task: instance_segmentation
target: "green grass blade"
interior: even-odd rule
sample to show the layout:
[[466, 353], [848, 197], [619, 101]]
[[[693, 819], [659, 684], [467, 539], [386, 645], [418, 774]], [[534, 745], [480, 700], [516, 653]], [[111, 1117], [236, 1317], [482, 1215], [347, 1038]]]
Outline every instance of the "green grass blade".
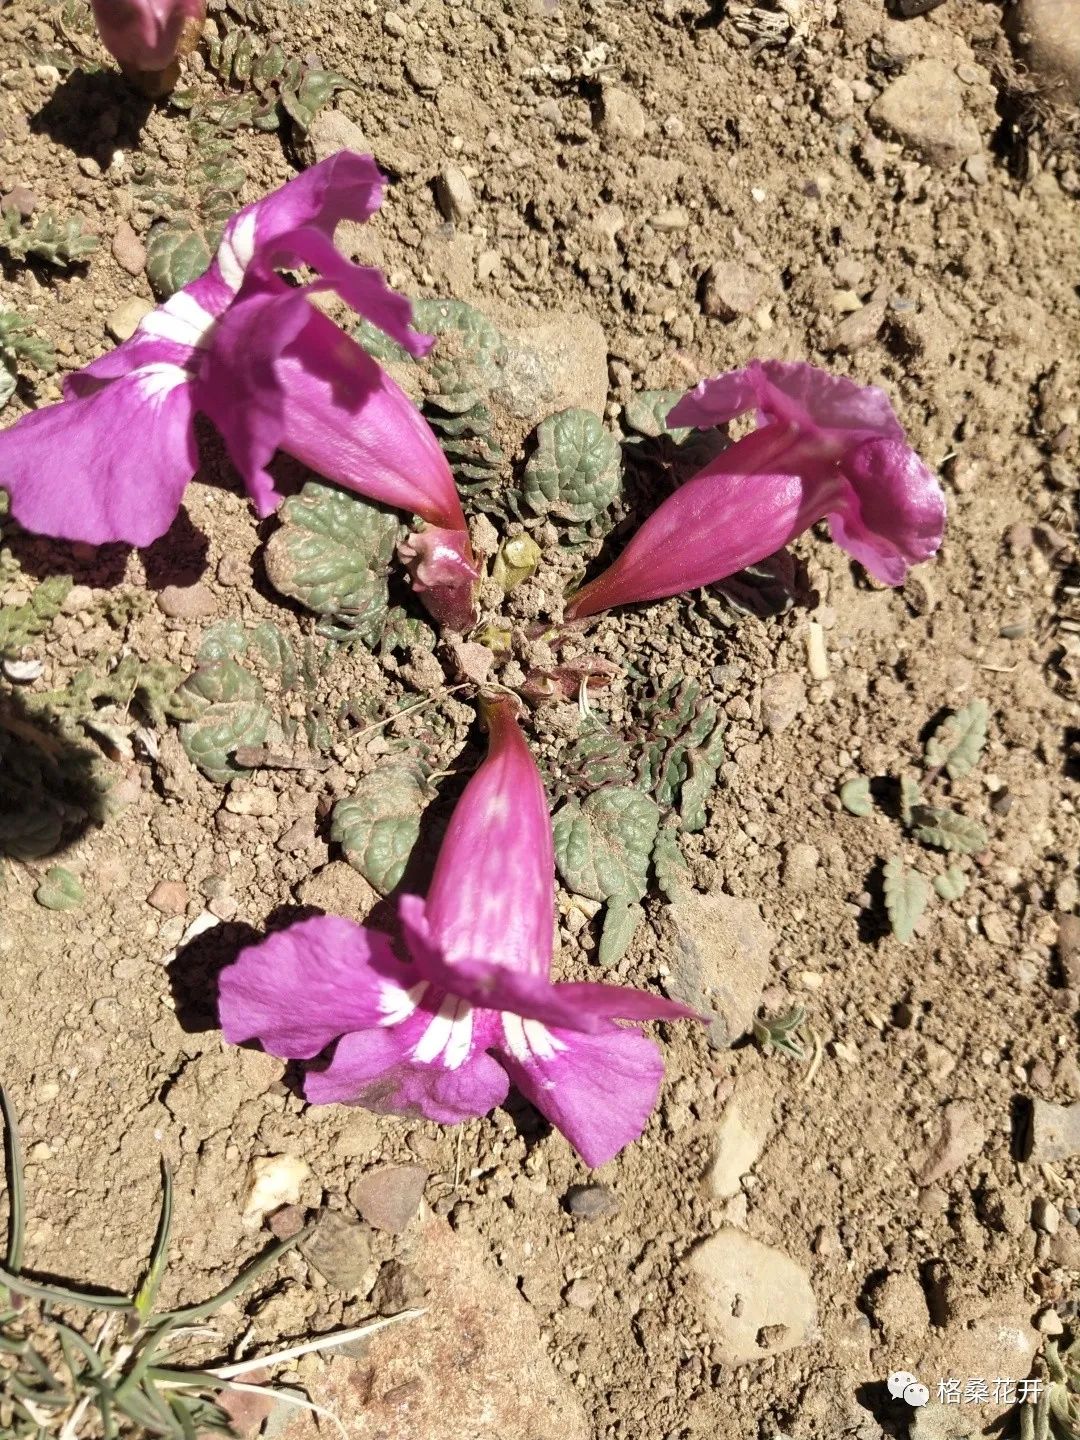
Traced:
[[106, 1310], [123, 1310], [131, 1308], [131, 1297], [83, 1292], [61, 1286], [36, 1283], [12, 1272], [0, 1265], [0, 1283], [15, 1293], [31, 1299], [35, 1299], [55, 1304], [73, 1304], [93, 1309]]
[[173, 1185], [171, 1172], [166, 1162], [162, 1159], [162, 1204], [157, 1232], [146, 1275], [134, 1298], [134, 1307], [140, 1318], [145, 1319], [150, 1313], [164, 1273], [172, 1223], [173, 1203]]
[[65, 1358], [73, 1375], [76, 1374], [75, 1366], [68, 1357], [69, 1348], [78, 1350], [87, 1363], [86, 1375], [96, 1376], [101, 1373], [103, 1366], [101, 1355], [81, 1334], [63, 1322], [54, 1320], [53, 1325], [65, 1354]]
[[5, 1152], [9, 1205], [8, 1242], [5, 1263], [8, 1270], [17, 1273], [21, 1267], [24, 1246], [25, 1222], [22, 1157], [21, 1148], [15, 1114], [6, 1090], [0, 1084], [0, 1112], [3, 1116], [5, 1140]]
[[170, 1407], [179, 1422], [185, 1440], [198, 1440], [197, 1431], [191, 1416], [184, 1402], [178, 1397], [173, 1397], [170, 1401]]
[[162, 1318], [185, 1324], [211, 1315], [224, 1304], [237, 1296], [284, 1254], [310, 1235], [311, 1227], [306, 1227], [295, 1235], [272, 1246], [244, 1269], [234, 1281], [212, 1298], [194, 1305], [170, 1313]]

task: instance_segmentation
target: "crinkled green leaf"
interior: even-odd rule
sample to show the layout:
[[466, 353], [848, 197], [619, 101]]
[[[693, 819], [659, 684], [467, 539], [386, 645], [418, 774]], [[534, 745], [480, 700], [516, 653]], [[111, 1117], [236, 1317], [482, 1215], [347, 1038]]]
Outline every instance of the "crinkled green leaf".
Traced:
[[864, 817], [872, 813], [873, 807], [870, 791], [870, 780], [864, 776], [859, 776], [844, 783], [840, 788], [839, 797], [844, 808], [854, 815]]
[[658, 886], [668, 900], [674, 902], [689, 883], [689, 868], [680, 846], [677, 829], [669, 825], [658, 830], [652, 854], [652, 863]]
[[951, 865], [945, 872], [935, 877], [933, 884], [935, 892], [945, 901], [952, 902], [960, 898], [967, 888], [967, 878], [963, 870], [957, 865]]
[[20, 787], [17, 801], [11, 804], [12, 796], [6, 789], [0, 793], [0, 801], [4, 802], [0, 808], [0, 854], [24, 861], [37, 859], [56, 850], [60, 842], [64, 821], [62, 812], [42, 796], [23, 792]]
[[594, 519], [609, 507], [621, 491], [621, 468], [619, 447], [600, 419], [589, 410], [569, 409], [550, 416], [536, 428], [537, 448], [527, 464], [521, 482], [523, 499], [536, 516], [579, 523]]
[[151, 228], [147, 240], [146, 273], [159, 299], [164, 300], [201, 276], [209, 267], [212, 256], [206, 237], [190, 218], [182, 216]]
[[180, 726], [180, 739], [189, 757], [210, 780], [224, 784], [242, 772], [232, 759], [232, 754], [239, 746], [260, 746], [266, 738], [272, 718], [263, 686], [249, 671], [232, 659], [224, 659], [199, 667], [180, 687], [179, 696], [188, 701], [196, 717]]
[[979, 761], [986, 742], [989, 713], [988, 703], [982, 699], [975, 699], [962, 709], [947, 717], [936, 727], [925, 746], [925, 764], [931, 769], [944, 768], [952, 780], [959, 780], [969, 773]]
[[884, 866], [884, 893], [887, 912], [892, 932], [900, 942], [906, 944], [912, 937], [916, 925], [925, 910], [929, 895], [929, 885], [926, 877], [917, 871], [908, 869], [904, 865], [902, 857], [896, 855]]
[[568, 801], [554, 818], [553, 826], [556, 861], [563, 879], [572, 891], [601, 902], [617, 895], [638, 901], [646, 894], [649, 861], [659, 825], [660, 811], [653, 798], [636, 789], [614, 787], [594, 792], [582, 803]]
[[29, 643], [31, 639], [45, 632], [58, 613], [73, 583], [70, 576], [51, 576], [36, 585], [29, 601], [20, 606], [0, 606], [0, 654], [13, 654]]
[[341, 845], [347, 861], [381, 894], [390, 893], [400, 881], [419, 835], [420, 819], [427, 800], [426, 789], [414, 770], [405, 766], [387, 766], [361, 780], [352, 796], [338, 801], [333, 810], [331, 822], [331, 839]]
[[954, 810], [920, 805], [915, 807], [912, 813], [913, 834], [921, 842], [949, 852], [964, 854], [975, 854], [985, 849], [989, 842], [988, 834], [982, 825]]
[[13, 259], [23, 261], [31, 257], [43, 260], [58, 267], [65, 267], [79, 262], [98, 248], [100, 242], [97, 236], [84, 231], [80, 222], [73, 219], [60, 222], [50, 210], [31, 221], [24, 221], [18, 210], [13, 207], [5, 214], [0, 214], [0, 250], [6, 250]]
[[400, 528], [396, 516], [342, 489], [308, 481], [299, 495], [288, 498], [281, 508], [282, 527], [269, 539], [265, 552], [266, 573], [273, 587], [319, 615], [348, 615], [351, 629], [374, 645], [385, 623], [388, 600], [386, 572]]
[[36, 901], [44, 907], [56, 911], [80, 909], [85, 901], [85, 891], [77, 877], [62, 866], [52, 866], [46, 872], [34, 893]]
[[793, 557], [788, 551], [782, 550], [718, 582], [712, 587], [734, 611], [761, 619], [774, 618], [787, 612], [795, 602], [797, 592], [796, 565]]
[[205, 631], [196, 659], [200, 665], [241, 656], [246, 653], [248, 640], [247, 630], [243, 620], [235, 617], [215, 623]]
[[691, 432], [686, 428], [669, 429], [666, 422], [668, 414], [684, 393], [676, 390], [647, 390], [634, 393], [623, 408], [623, 422], [626, 428], [648, 439], [657, 439], [663, 436], [670, 436], [677, 444]]

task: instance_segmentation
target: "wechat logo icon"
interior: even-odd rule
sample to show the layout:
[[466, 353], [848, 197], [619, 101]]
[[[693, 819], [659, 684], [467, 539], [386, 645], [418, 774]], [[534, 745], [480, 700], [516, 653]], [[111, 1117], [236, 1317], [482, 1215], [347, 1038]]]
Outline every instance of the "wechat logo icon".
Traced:
[[891, 1372], [887, 1378], [887, 1387], [891, 1396], [897, 1400], [901, 1399], [914, 1408], [918, 1408], [927, 1404], [930, 1398], [928, 1388], [919, 1382], [916, 1376], [907, 1371]]

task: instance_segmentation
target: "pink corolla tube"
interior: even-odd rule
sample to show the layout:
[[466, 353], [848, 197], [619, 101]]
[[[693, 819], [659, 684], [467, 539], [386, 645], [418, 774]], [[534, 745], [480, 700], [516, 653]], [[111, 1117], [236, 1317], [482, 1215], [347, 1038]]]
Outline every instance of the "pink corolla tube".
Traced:
[[309, 1060], [335, 1045], [329, 1065], [308, 1069], [304, 1093], [311, 1103], [353, 1103], [383, 1113], [414, 1114], [448, 1124], [484, 1115], [504, 1100], [512, 1083], [567, 1137], [588, 1165], [599, 1166], [640, 1135], [656, 1102], [664, 1068], [659, 1048], [631, 1022], [699, 1017], [678, 1003], [630, 988], [593, 983], [553, 983], [550, 977], [555, 934], [553, 845], [550, 816], [541, 778], [506, 698], [488, 705], [489, 754], [468, 783], [451, 817], [426, 900], [408, 894], [399, 901], [402, 959], [386, 934], [344, 918], [324, 915], [299, 922], [242, 951], [219, 977], [219, 1013], [224, 1037], [235, 1044], [258, 1040], [267, 1052], [283, 1058]]
[[[384, 182], [371, 157], [343, 151], [313, 167], [229, 220], [209, 271], [145, 317], [131, 339], [65, 380], [65, 399], [24, 416], [0, 435], [0, 486], [9, 492], [12, 514], [27, 530], [69, 540], [146, 546], [169, 529], [198, 465], [194, 419], [200, 411], [217, 427], [260, 517], [272, 512], [281, 499], [267, 466], [281, 449], [336, 484], [423, 519], [429, 527], [405, 541], [402, 554], [418, 593], [443, 623], [461, 630], [472, 622], [476, 572], [456, 485], [437, 439], [411, 400], [366, 352], [308, 301], [312, 291], [332, 290], [414, 356], [426, 355], [434, 340], [411, 330], [411, 303], [390, 289], [379, 271], [352, 263], [335, 248], [332, 237], [339, 220], [365, 221], [381, 205]], [[287, 284], [278, 271], [308, 266], [321, 278], [299, 286]]]
[[660, 504], [633, 536], [615, 562], [571, 598], [565, 618], [580, 619], [620, 605], [669, 596], [715, 583], [773, 554], [820, 520], [827, 519], [832, 537], [882, 583], [901, 585], [910, 567], [936, 554], [943, 536], [946, 514], [941, 484], [908, 443], [885, 393], [802, 362], [754, 361], [745, 369], [703, 381], [674, 406], [667, 418], [669, 427], [715, 427], [756, 408], [759, 427], [716, 457]]
[[192, 51], [198, 43], [206, 15], [206, 0], [91, 0], [93, 13], [102, 41], [130, 78], [151, 94], [165, 93], [173, 87], [179, 74], [178, 60]]

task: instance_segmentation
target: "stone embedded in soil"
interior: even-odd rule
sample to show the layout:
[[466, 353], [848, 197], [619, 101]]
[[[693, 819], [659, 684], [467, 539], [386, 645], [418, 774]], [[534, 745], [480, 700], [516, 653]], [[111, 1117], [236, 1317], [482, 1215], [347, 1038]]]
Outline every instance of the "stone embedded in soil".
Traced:
[[302, 1254], [334, 1290], [353, 1295], [360, 1290], [367, 1275], [371, 1259], [368, 1233], [359, 1222], [337, 1211], [323, 1210], [319, 1216], [312, 1233], [301, 1245]]
[[981, 149], [980, 129], [965, 106], [963, 87], [951, 66], [936, 57], [916, 60], [905, 73], [891, 82], [870, 108], [869, 117], [874, 126], [897, 140], [932, 166], [943, 169], [955, 166]]
[[342, 915], [355, 920], [363, 920], [379, 900], [378, 893], [360, 874], [344, 861], [333, 861], [306, 879], [297, 887], [296, 898], [300, 904], [321, 910], [325, 913]]
[[713, 1158], [705, 1177], [707, 1189], [714, 1198], [725, 1201], [740, 1192], [742, 1177], [753, 1168], [763, 1149], [768, 1121], [768, 1106], [761, 1103], [762, 1095], [753, 1093], [747, 1085], [729, 1100], [725, 1106], [715, 1136]]
[[0, 214], [7, 215], [15, 212], [23, 219], [29, 219], [33, 214], [37, 206], [37, 197], [33, 191], [25, 185], [17, 184], [5, 193], [0, 203]]
[[764, 295], [764, 280], [759, 274], [738, 261], [718, 260], [711, 265], [705, 275], [701, 293], [701, 309], [706, 316], [726, 321], [732, 321], [757, 309]]
[[325, 1371], [306, 1386], [312, 1400], [340, 1416], [352, 1440], [384, 1440], [388, 1436], [410, 1436], [420, 1440], [495, 1440], [590, 1440], [591, 1430], [575, 1387], [554, 1368], [534, 1311], [506, 1275], [500, 1274], [490, 1261], [486, 1244], [468, 1235], [454, 1232], [445, 1221], [430, 1216], [414, 1237], [408, 1263], [426, 1292], [425, 1314], [372, 1336], [364, 1360], [330, 1359]]
[[189, 897], [186, 886], [180, 881], [160, 881], [147, 896], [147, 904], [165, 915], [176, 916], [184, 914], [187, 908]]
[[113, 236], [111, 248], [114, 259], [129, 275], [136, 276], [142, 273], [146, 263], [147, 251], [137, 234], [127, 221], [122, 221]]
[[886, 310], [886, 300], [873, 300], [848, 315], [835, 326], [824, 345], [826, 350], [850, 354], [863, 347], [875, 339], [885, 320]]
[[646, 126], [645, 114], [640, 102], [631, 92], [616, 86], [605, 86], [602, 92], [600, 111], [597, 127], [601, 135], [609, 138], [633, 141], [639, 141], [644, 138]]
[[1037, 1163], [1064, 1160], [1080, 1153], [1080, 1102], [1064, 1106], [1037, 1099], [1031, 1102], [1030, 1127], [1030, 1152], [1025, 1158]]
[[754, 902], [714, 890], [705, 895], [688, 891], [662, 911], [662, 923], [673, 943], [671, 991], [679, 1000], [714, 1016], [709, 1031], [710, 1042], [716, 1049], [728, 1046], [750, 1030], [768, 975], [769, 961], [775, 938]]
[[620, 1210], [620, 1204], [618, 1199], [609, 1188], [603, 1185], [575, 1185], [570, 1187], [565, 1197], [565, 1206], [568, 1212], [576, 1218], [591, 1221], [597, 1220], [615, 1215]]
[[416, 1271], [412, 1267], [397, 1259], [392, 1259], [382, 1264], [371, 1297], [372, 1304], [380, 1315], [391, 1316], [421, 1304], [427, 1295], [427, 1287]]
[[267, 1214], [285, 1205], [298, 1203], [302, 1186], [310, 1174], [310, 1167], [302, 1158], [285, 1154], [256, 1157], [251, 1163], [248, 1179], [248, 1190], [242, 1218], [247, 1228], [259, 1228]]
[[817, 886], [818, 869], [821, 857], [818, 848], [806, 842], [785, 845], [783, 871], [783, 883], [786, 890], [795, 893], [803, 894], [812, 892]]
[[600, 1298], [600, 1286], [594, 1281], [584, 1277], [575, 1278], [567, 1287], [563, 1297], [568, 1305], [578, 1309], [591, 1310]]
[[172, 585], [164, 587], [158, 596], [158, 607], [168, 618], [189, 619], [201, 619], [209, 617], [215, 612], [216, 602], [213, 593], [203, 584], [197, 583], [189, 586]]
[[436, 178], [435, 185], [436, 199], [445, 218], [455, 224], [460, 224], [472, 214], [476, 207], [476, 200], [471, 184], [462, 170], [454, 166], [444, 166]]
[[1006, 15], [1013, 40], [1035, 79], [1043, 81], [1048, 92], [1065, 101], [1080, 105], [1080, 14], [1075, 0], [1020, 0]]
[[721, 1363], [737, 1367], [806, 1343], [816, 1324], [816, 1303], [806, 1272], [787, 1256], [737, 1229], [725, 1229], [696, 1246], [687, 1258], [691, 1292], [696, 1301]]
[[330, 109], [318, 113], [299, 142], [299, 152], [306, 165], [318, 163], [343, 150], [350, 150], [359, 153], [370, 153], [372, 146], [358, 125], [339, 111]]
[[130, 297], [116, 306], [107, 317], [105, 324], [108, 334], [115, 340], [121, 343], [131, 338], [143, 318], [154, 309], [153, 303], [141, 297]]
[[1065, 913], [1058, 916], [1058, 931], [1057, 940], [1058, 956], [1066, 986], [1075, 989], [1080, 988], [1080, 916]]
[[873, 1317], [890, 1345], [897, 1345], [906, 1340], [922, 1343], [930, 1324], [930, 1319], [925, 1290], [915, 1274], [893, 1271], [885, 1275], [870, 1295], [870, 1306]]
[[286, 1240], [299, 1233], [304, 1226], [305, 1212], [299, 1205], [291, 1204], [280, 1207], [267, 1216], [264, 1223], [277, 1240]]
[[767, 732], [772, 735], [780, 734], [792, 724], [806, 705], [806, 690], [804, 678], [796, 672], [781, 672], [767, 677], [761, 684], [760, 697], [762, 722]]
[[966, 1101], [955, 1101], [946, 1105], [942, 1113], [939, 1131], [925, 1163], [915, 1179], [920, 1188], [933, 1185], [960, 1167], [972, 1156], [981, 1150], [986, 1141], [986, 1128], [978, 1119], [973, 1105]]
[[429, 1172], [426, 1166], [405, 1164], [380, 1166], [364, 1173], [349, 1189], [349, 1199], [366, 1221], [375, 1228], [396, 1235], [402, 1234], [415, 1216], [422, 1199]]

